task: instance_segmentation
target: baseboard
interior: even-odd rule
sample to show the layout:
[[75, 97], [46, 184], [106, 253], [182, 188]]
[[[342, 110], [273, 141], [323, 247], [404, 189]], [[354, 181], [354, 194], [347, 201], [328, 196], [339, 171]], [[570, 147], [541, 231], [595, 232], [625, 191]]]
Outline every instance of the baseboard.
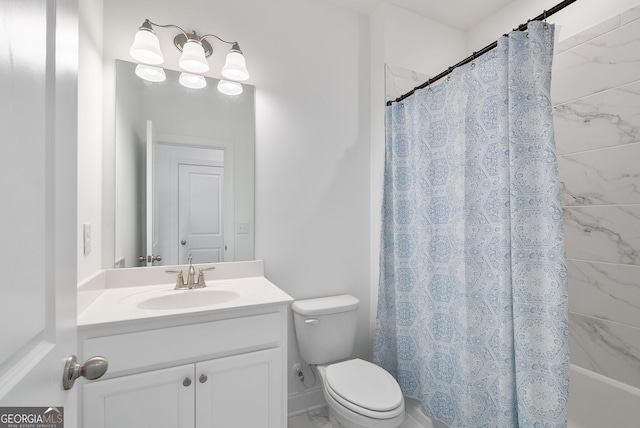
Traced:
[[315, 387], [300, 393], [293, 393], [288, 395], [288, 417], [293, 416], [315, 409], [327, 406], [326, 402], [323, 395], [323, 389], [321, 386]]

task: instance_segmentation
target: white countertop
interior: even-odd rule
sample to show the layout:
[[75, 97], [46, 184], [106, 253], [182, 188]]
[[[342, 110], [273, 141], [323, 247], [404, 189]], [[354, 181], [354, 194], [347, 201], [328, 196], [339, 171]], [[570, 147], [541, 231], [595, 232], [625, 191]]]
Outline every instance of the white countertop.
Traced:
[[[249, 276], [251, 277], [229, 278], [206, 281], [207, 288], [184, 290], [174, 290], [175, 283], [110, 287], [106, 286], [90, 286], [80, 287], [78, 292], [79, 310], [77, 321], [79, 328], [112, 324], [147, 319], [181, 317], [187, 314], [201, 314], [209, 312], [220, 312], [293, 302], [293, 299], [263, 276]], [[167, 308], [162, 303], [155, 309], [149, 309], [150, 303], [175, 299], [191, 302], [184, 307], [175, 309]], [[218, 301], [207, 305], [205, 294], [215, 295]]]

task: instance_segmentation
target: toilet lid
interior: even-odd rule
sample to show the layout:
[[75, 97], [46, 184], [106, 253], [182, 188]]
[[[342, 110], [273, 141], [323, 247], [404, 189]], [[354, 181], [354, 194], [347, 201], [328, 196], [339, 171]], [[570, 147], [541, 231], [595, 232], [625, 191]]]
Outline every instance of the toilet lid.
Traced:
[[371, 410], [381, 412], [389, 411], [397, 408], [401, 405], [403, 398], [400, 388], [395, 379], [384, 369], [372, 363], [357, 359], [329, 365], [326, 370], [326, 380], [333, 391], [344, 399], [360, 407]]

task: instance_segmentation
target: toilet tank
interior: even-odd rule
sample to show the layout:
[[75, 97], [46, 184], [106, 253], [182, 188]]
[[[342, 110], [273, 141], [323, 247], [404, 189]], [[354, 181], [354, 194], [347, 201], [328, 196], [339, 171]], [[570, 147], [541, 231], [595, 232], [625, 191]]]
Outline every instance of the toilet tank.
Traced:
[[357, 321], [357, 309], [359, 305], [358, 299], [350, 295], [335, 296], [295, 301], [292, 305], [296, 335], [301, 356], [308, 364], [325, 364], [345, 359], [349, 357], [353, 351]]

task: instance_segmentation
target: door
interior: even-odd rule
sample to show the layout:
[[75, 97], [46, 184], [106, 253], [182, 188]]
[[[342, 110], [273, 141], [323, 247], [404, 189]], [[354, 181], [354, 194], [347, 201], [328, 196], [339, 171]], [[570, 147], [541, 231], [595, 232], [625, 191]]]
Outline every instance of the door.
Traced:
[[282, 348], [274, 348], [198, 363], [196, 365], [196, 428], [239, 427], [264, 428], [280, 428], [286, 426], [286, 421], [282, 411], [282, 399], [286, 396], [282, 379]]
[[189, 254], [193, 255], [193, 263], [201, 263], [220, 262], [224, 261], [223, 194], [223, 168], [214, 166], [183, 164], [179, 164], [178, 190], [179, 196], [178, 220], [179, 228], [179, 264], [188, 263]]
[[131, 375], [85, 384], [83, 388], [83, 426], [89, 428], [194, 428], [194, 403], [195, 399], [194, 364], [181, 366]]
[[76, 293], [77, 215], [76, 178], [78, 22], [77, 0], [3, 0], [0, 4], [0, 92], [0, 127], [2, 134], [0, 165], [0, 256], [4, 281], [0, 289], [0, 406], [35, 406], [64, 407], [65, 428], [76, 427], [76, 390], [63, 391], [62, 380], [65, 356], [76, 353]]

